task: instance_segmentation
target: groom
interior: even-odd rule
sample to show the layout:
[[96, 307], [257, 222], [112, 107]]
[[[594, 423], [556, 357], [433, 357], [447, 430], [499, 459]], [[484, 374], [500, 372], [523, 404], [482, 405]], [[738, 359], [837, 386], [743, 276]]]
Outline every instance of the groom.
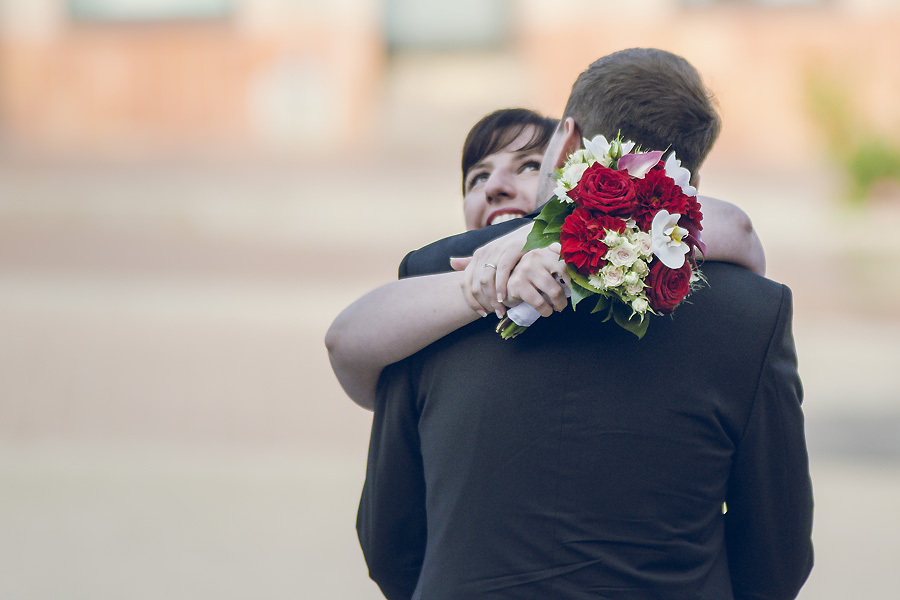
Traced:
[[[643, 340], [584, 311], [567, 310], [540, 320], [515, 340], [502, 341], [489, 318], [476, 321], [385, 370], [379, 383], [366, 478], [356, 527], [371, 575], [388, 598], [459, 599], [794, 599], [812, 568], [812, 496], [800, 403], [802, 394], [791, 330], [791, 290], [734, 265], [707, 262], [702, 269], [709, 282], [670, 318], [655, 317]], [[578, 78], [541, 170], [545, 177], [579, 146], [582, 137], [621, 135], [649, 149], [671, 147], [694, 174], [718, 134], [719, 122], [697, 72], [681, 58], [659, 50], [631, 49], [600, 58]], [[443, 240], [407, 256], [401, 268], [403, 276], [449, 270], [448, 257], [471, 254], [477, 246], [515, 227], [504, 224]], [[552, 185], [543, 185], [541, 199], [552, 195]]]

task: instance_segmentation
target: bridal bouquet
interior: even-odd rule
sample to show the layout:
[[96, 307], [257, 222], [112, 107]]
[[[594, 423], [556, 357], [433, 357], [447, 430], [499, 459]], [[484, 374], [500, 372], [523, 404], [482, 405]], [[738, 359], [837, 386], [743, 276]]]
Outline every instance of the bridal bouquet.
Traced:
[[[673, 154], [662, 162], [663, 151], [645, 152], [620, 136], [610, 142], [600, 135], [590, 140], [584, 139], [584, 147], [570, 156], [564, 166], [552, 175], [557, 182], [554, 196], [536, 217], [524, 250], [538, 249], [559, 241], [570, 282], [568, 291], [574, 308], [589, 298], [595, 299], [591, 312], [599, 313], [642, 338], [650, 324], [646, 313], [662, 315], [671, 313], [703, 279], [692, 255], [693, 248], [705, 251], [700, 235], [702, 216], [694, 187], [689, 184], [690, 173]], [[524, 303], [510, 309], [496, 329], [504, 339], [512, 338], [526, 329], [540, 315], [530, 306]]]

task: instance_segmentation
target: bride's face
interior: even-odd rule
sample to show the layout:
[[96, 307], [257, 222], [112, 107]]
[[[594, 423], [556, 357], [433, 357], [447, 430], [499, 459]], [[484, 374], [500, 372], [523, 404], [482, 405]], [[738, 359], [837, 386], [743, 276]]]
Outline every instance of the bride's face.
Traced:
[[535, 132], [533, 127], [526, 127], [517, 138], [498, 152], [486, 156], [470, 168], [466, 174], [464, 186], [464, 209], [466, 228], [471, 230], [521, 217], [533, 211], [536, 207], [538, 183], [538, 175], [543, 154], [541, 150], [535, 149], [524, 151], [518, 151], [531, 140]]

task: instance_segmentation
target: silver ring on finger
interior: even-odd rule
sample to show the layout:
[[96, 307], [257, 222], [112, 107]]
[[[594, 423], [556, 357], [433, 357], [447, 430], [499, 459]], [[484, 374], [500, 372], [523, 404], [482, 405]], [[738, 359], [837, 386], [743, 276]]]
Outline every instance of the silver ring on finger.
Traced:
[[489, 263], [485, 263], [484, 262], [483, 267], [490, 268], [494, 268], [492, 269], [497, 270], [497, 266], [493, 264]]

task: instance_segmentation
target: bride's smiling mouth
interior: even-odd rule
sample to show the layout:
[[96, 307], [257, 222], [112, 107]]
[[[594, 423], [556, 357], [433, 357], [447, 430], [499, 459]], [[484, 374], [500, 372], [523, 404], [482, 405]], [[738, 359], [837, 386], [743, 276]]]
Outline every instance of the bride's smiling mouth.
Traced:
[[518, 209], [502, 209], [490, 213], [486, 221], [486, 225], [488, 226], [501, 223], [525, 216], [527, 214], [525, 211]]

